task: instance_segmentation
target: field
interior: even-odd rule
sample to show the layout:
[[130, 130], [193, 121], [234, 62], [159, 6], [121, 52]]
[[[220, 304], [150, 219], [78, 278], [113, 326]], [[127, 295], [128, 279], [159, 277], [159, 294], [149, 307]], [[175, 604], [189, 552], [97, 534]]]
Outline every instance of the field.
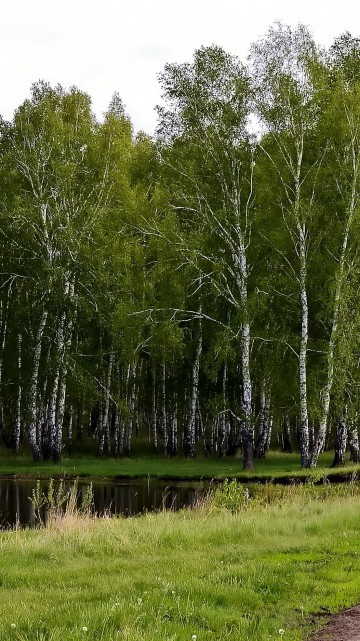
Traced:
[[63, 458], [62, 462], [58, 464], [46, 462], [34, 463], [30, 457], [23, 455], [17, 456], [9, 455], [7, 450], [0, 452], [0, 476], [30, 476], [52, 478], [60, 476], [75, 477], [95, 477], [112, 478], [119, 477], [130, 478], [150, 476], [169, 479], [211, 479], [238, 478], [251, 480], [253, 478], [274, 479], [286, 477], [296, 478], [315, 474], [316, 476], [347, 475], [360, 470], [360, 465], [349, 464], [342, 468], [331, 468], [333, 455], [330, 451], [321, 455], [316, 470], [301, 470], [299, 454], [287, 454], [274, 451], [268, 453], [266, 459], [256, 461], [254, 472], [242, 472], [242, 460], [238, 458], [199, 457], [194, 460], [179, 458], [172, 459], [154, 456], [124, 459], [102, 458], [91, 456]]
[[160, 513], [129, 519], [94, 519], [71, 514], [43, 529], [6, 531], [0, 534], [0, 640], [35, 641], [113, 641], [117, 639], [132, 641], [189, 641], [196, 637], [197, 641], [293, 641], [303, 639], [332, 613], [360, 601], [360, 491], [354, 484], [317, 489], [309, 485], [298, 488], [278, 488], [270, 504], [257, 500], [251, 501], [237, 512], [232, 512], [224, 494], [216, 501], [210, 500], [196, 510]]

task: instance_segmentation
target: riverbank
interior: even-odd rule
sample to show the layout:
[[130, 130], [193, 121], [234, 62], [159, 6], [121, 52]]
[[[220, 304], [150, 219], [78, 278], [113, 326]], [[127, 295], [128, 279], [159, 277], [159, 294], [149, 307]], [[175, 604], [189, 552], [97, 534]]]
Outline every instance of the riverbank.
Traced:
[[0, 641], [40, 639], [46, 641], [114, 641], [121, 638], [130, 641], [190, 641], [195, 635], [198, 641], [232, 640], [237, 641], [299, 641], [324, 622], [333, 613], [360, 601], [360, 497], [352, 494], [351, 485], [347, 495], [313, 493], [301, 488], [288, 488], [287, 498], [269, 505], [250, 504], [238, 514], [210, 505], [194, 511], [157, 513], [130, 519], [93, 519], [70, 517], [46, 529], [8, 531], [0, 534], [1, 567], [0, 572]]
[[204, 480], [234, 478], [248, 482], [253, 481], [295, 482], [309, 476], [316, 478], [328, 477], [337, 482], [348, 479], [354, 473], [360, 473], [360, 465], [348, 464], [342, 468], [331, 468], [333, 454], [329, 451], [320, 456], [316, 470], [301, 470], [299, 454], [286, 454], [274, 451], [269, 452], [266, 459], [256, 461], [254, 472], [243, 472], [241, 458], [227, 458], [221, 459], [213, 457], [190, 460], [179, 458], [172, 459], [159, 457], [119, 459], [88, 457], [63, 458], [62, 462], [55, 464], [47, 462], [35, 463], [27, 456], [13, 456], [4, 450], [0, 455], [0, 477], [73, 478], [81, 477], [92, 478], [104, 478], [116, 480], [153, 477], [165, 480]]

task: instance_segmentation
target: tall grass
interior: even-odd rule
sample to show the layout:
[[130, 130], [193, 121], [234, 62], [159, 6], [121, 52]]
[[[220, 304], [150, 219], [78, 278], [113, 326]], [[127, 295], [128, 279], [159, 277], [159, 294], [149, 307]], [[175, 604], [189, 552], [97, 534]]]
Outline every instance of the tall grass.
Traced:
[[32, 490], [31, 501], [35, 519], [37, 525], [41, 526], [45, 525], [49, 527], [55, 523], [60, 524], [70, 520], [86, 517], [87, 519], [95, 517], [94, 508], [94, 500], [92, 483], [87, 487], [84, 496], [81, 496], [78, 491], [78, 480], [76, 479], [67, 490], [64, 481], [60, 481], [56, 484], [51, 478], [46, 492], [42, 489], [40, 481], [38, 479], [35, 489]]
[[190, 641], [195, 634], [198, 641], [236, 640], [257, 641], [296, 641], [303, 638], [332, 612], [360, 601], [360, 496], [356, 484], [340, 491], [324, 487], [319, 494], [310, 484], [303, 488], [276, 488], [273, 500], [249, 498], [238, 510], [224, 505], [213, 496], [203, 503], [202, 509], [154, 514], [128, 519], [89, 519], [77, 515], [64, 528], [60, 521], [50, 522], [46, 528], [9, 531], [0, 534], [0, 639], [24, 641], [110, 640], [123, 639], [130, 641]]

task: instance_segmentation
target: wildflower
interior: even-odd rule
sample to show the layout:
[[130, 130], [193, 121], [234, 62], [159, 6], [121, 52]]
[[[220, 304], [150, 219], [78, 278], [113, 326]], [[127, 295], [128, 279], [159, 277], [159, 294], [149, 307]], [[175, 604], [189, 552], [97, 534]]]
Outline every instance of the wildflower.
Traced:
[[82, 630], [83, 632], [87, 632], [88, 631], [88, 627], [84, 626], [83, 625]]
[[137, 600], [138, 605], [141, 605], [143, 602], [143, 600], [140, 596]]
[[191, 638], [192, 638], [192, 641], [197, 641], [197, 635], [193, 634]]
[[279, 635], [282, 636], [284, 635], [285, 631], [284, 629], [279, 629]]
[[16, 628], [16, 623], [11, 623], [11, 627], [10, 625], [11, 628]]

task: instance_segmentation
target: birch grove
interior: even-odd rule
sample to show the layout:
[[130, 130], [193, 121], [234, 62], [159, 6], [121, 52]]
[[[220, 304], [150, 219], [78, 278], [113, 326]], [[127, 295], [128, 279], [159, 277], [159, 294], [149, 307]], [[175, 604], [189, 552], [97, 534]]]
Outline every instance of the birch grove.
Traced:
[[245, 63], [216, 46], [198, 48], [190, 62], [167, 65], [160, 77], [163, 99], [155, 137], [135, 133], [119, 94], [115, 94], [101, 123], [92, 113], [90, 97], [78, 89], [36, 83], [10, 123], [0, 120], [0, 437], [3, 448], [57, 462], [75, 452], [103, 456], [238, 456], [240, 466], [249, 471], [272, 447], [299, 454], [299, 466], [315, 467], [324, 449], [334, 448], [334, 466], [359, 460], [360, 251], [359, 203], [360, 161], [360, 47], [357, 39], [343, 33], [327, 51], [318, 47], [305, 27], [290, 28], [276, 23], [252, 48]]

